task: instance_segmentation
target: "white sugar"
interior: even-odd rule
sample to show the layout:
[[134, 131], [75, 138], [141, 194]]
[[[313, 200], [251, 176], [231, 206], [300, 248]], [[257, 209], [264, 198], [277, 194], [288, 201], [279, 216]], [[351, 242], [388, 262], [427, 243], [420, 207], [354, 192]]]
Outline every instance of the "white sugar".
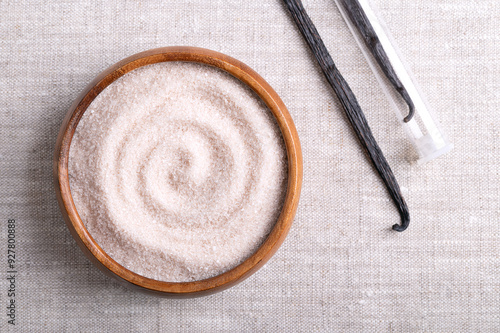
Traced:
[[279, 130], [271, 113], [264, 104], [249, 88], [225, 72], [208, 66], [192, 63], [168, 62], [142, 67], [127, 74], [106, 88], [92, 103], [81, 119], [71, 144], [69, 164], [70, 187], [76, 207], [88, 231], [105, 252], [120, 264], [134, 272], [153, 279], [174, 282], [199, 280], [215, 276], [236, 266], [253, 254], [266, 237], [279, 216], [286, 189], [286, 153]]

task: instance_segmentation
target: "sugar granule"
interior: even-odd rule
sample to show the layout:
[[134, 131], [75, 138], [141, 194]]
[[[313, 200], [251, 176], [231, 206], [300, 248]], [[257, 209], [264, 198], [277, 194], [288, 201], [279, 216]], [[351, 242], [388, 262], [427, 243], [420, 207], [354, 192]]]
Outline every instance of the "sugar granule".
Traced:
[[241, 82], [225, 72], [209, 66], [194, 63], [166, 62], [138, 68], [118, 79], [97, 96], [80, 120], [71, 144], [69, 163], [69, 175], [71, 191], [78, 213], [90, 234], [110, 257], [133, 272], [157, 280], [173, 282], [195, 281], [215, 276], [235, 267], [255, 252], [271, 230], [281, 211], [286, 190], [287, 170], [286, 150], [277, 124], [270, 111], [257, 95]]

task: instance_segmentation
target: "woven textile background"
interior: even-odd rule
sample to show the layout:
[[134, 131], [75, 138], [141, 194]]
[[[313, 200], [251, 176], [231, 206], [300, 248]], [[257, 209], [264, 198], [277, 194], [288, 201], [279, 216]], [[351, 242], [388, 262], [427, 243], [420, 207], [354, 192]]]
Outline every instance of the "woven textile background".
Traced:
[[[413, 218], [408, 230], [399, 234], [389, 229], [400, 218], [384, 187], [364, 155], [337, 101], [280, 0], [86, 1], [0, 1], [0, 332], [14, 329], [7, 322], [7, 219], [16, 219], [16, 330], [24, 332], [202, 332], [249, 331], [296, 332], [500, 332], [500, 2], [496, 0], [374, 0], [456, 149], [441, 158], [420, 167], [410, 146], [332, 0], [303, 0], [306, 7], [340, 69], [356, 93], [376, 137], [403, 188]], [[101, 71], [127, 56], [149, 49], [168, 45], [192, 45], [216, 50], [241, 60], [262, 75], [281, 96], [295, 121], [302, 143], [304, 162], [304, 184], [297, 216], [287, 240], [266, 266], [241, 284], [214, 296], [185, 300], [160, 299], [123, 288], [94, 268], [81, 252], [67, 230], [57, 205], [52, 184], [52, 154], [58, 129], [69, 106], [83, 88]]]

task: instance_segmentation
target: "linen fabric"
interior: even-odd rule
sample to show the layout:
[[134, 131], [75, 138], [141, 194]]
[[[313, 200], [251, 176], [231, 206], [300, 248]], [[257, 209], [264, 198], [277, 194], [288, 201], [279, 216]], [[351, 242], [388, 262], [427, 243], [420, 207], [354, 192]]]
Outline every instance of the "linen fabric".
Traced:
[[[500, 1], [435, 0], [424, 1], [375, 0], [405, 58], [456, 149], [428, 164], [417, 165], [415, 153], [332, 0], [304, 0], [305, 6], [339, 68], [357, 96], [370, 125], [403, 190], [411, 215], [411, 225], [403, 234], [389, 230], [400, 218], [383, 184], [360, 147], [340, 105], [281, 1], [193, 0], [171, 1], [5, 1], [0, 1], [0, 289], [0, 331], [39, 332], [461, 332], [491, 332], [500, 331], [500, 139], [499, 118], [500, 96]], [[52, 177], [52, 156], [57, 134], [66, 111], [88, 83], [104, 69], [126, 57], [148, 49], [174, 45], [188, 45], [212, 49], [237, 58], [261, 74], [280, 95], [293, 118], [301, 140], [304, 162], [304, 184], [296, 219], [282, 247], [266, 266], [242, 283], [226, 291], [207, 297], [184, 300], [161, 299], [121, 287], [96, 269], [82, 253], [65, 226], [55, 198]], [[16, 219], [15, 326], [8, 324], [8, 219]]]

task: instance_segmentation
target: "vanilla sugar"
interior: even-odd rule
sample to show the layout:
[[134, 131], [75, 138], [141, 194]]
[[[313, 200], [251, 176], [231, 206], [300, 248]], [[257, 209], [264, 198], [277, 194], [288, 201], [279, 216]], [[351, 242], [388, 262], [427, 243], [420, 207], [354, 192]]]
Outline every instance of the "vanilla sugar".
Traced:
[[165, 62], [139, 68], [118, 79], [97, 96], [80, 120], [70, 148], [69, 171], [71, 192], [78, 212], [88, 231], [105, 252], [121, 265], [138, 274], [158, 280], [176, 282], [200, 280], [218, 275], [235, 267], [255, 252], [271, 230], [281, 211], [286, 190], [287, 168], [286, 152], [279, 129], [269, 109], [248, 87], [230, 75], [216, 68], [195, 63]]

